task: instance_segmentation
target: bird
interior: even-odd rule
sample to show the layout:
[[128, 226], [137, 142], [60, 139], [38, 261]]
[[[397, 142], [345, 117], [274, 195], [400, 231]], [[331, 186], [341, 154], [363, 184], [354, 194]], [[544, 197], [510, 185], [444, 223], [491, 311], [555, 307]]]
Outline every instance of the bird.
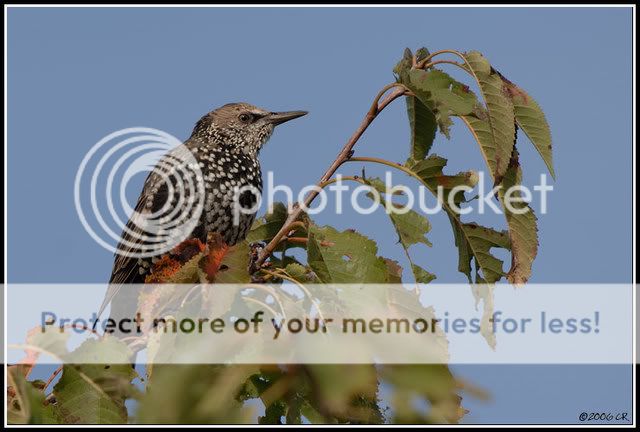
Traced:
[[[219, 233], [227, 245], [231, 246], [245, 239], [256, 215], [255, 211], [243, 211], [234, 219], [236, 199], [247, 209], [252, 210], [257, 198], [249, 190], [262, 191], [262, 178], [259, 156], [260, 151], [271, 136], [276, 126], [308, 114], [307, 111], [272, 112], [244, 102], [225, 104], [206, 114], [197, 121], [189, 138], [182, 144], [167, 153], [157, 164], [147, 177], [132, 215], [124, 228], [115, 256], [108, 289], [97, 315], [99, 317], [110, 302], [114, 311], [118, 295], [123, 285], [143, 283], [153, 270], [153, 265], [163, 254], [154, 255], [153, 248], [159, 237], [166, 238], [167, 232], [147, 230], [134, 216], [173, 213], [174, 219], [182, 217], [191, 223], [181, 226], [182, 232], [178, 229], [168, 233], [169, 238], [206, 240], [208, 233]], [[193, 214], [183, 214], [195, 199], [202, 199], [202, 210], [196, 219], [192, 219]], [[200, 187], [195, 190], [187, 188], [185, 184], [193, 180]], [[152, 251], [141, 257], [132, 252], [139, 250]], [[245, 187], [245, 193], [236, 196], [238, 188]], [[120, 294], [122, 304], [132, 300]], [[185, 162], [175, 170], [176, 162]], [[131, 303], [123, 309], [131, 309]]]

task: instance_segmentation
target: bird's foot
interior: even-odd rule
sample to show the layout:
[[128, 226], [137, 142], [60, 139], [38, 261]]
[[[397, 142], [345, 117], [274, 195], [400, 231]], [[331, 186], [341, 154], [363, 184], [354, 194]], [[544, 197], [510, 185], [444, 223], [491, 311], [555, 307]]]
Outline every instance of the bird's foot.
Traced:
[[249, 244], [250, 250], [249, 265], [248, 270], [252, 277], [256, 275], [253, 275], [261, 268], [265, 268], [266, 264], [270, 265], [270, 263], [265, 263], [260, 266], [257, 265], [257, 261], [259, 257], [261, 252], [266, 245], [264, 242], [253, 242]]

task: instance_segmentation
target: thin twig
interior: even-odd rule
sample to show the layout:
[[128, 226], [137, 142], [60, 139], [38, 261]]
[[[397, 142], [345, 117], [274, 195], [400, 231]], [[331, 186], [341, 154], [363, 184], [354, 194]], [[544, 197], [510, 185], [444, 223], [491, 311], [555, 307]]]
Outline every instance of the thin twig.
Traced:
[[445, 54], [453, 54], [458, 56], [464, 58], [460, 52], [455, 50], [441, 50], [433, 53], [432, 53], [420, 61], [414, 68], [419, 69], [424, 69], [426, 64], [434, 57], [438, 55]]
[[[341, 150], [336, 158], [317, 183], [317, 185], [321, 185], [329, 180], [341, 165], [351, 157], [353, 152], [353, 148], [359, 139], [368, 127], [375, 119], [380, 112], [393, 101], [407, 92], [407, 88], [398, 83], [393, 83], [386, 86], [378, 93], [365, 117], [360, 125]], [[315, 188], [308, 193], [303, 201], [304, 206], [298, 202], [294, 206], [283, 226], [273, 238], [262, 250], [259, 256], [253, 265], [253, 270], [258, 269], [262, 265], [275, 249], [283, 237], [288, 234], [288, 228], [291, 224], [299, 219], [302, 214], [304, 208], [308, 208], [312, 201], [317, 197], [319, 188]], [[381, 101], [383, 95], [391, 88], [396, 88], [388, 96]]]
[[464, 65], [458, 62], [450, 60], [439, 60], [425, 64], [424, 69], [427, 69], [436, 65], [441, 64], [452, 64], [457, 66], [465, 70], [466, 72], [466, 69]]
[[308, 238], [306, 237], [285, 237], [282, 239], [292, 243], [299, 244], [307, 244], [308, 242]]
[[62, 365], [58, 367], [49, 378], [42, 389], [42, 392], [45, 393], [45, 392], [48, 387], [59, 373], [63, 370], [63, 366]]
[[[348, 181], [354, 181], [362, 184], [366, 184], [366, 182], [362, 179], [358, 177], [354, 176], [343, 176], [339, 179], [343, 181], [345, 180]], [[319, 187], [324, 189], [326, 187], [337, 182], [338, 181], [338, 177], [334, 177], [319, 185]]]

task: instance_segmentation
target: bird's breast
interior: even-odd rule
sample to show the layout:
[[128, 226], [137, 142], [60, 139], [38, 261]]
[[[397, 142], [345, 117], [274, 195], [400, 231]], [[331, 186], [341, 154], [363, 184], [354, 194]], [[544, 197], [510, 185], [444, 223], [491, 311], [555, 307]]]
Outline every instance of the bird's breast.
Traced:
[[245, 238], [255, 218], [259, 198], [262, 191], [262, 176], [258, 160], [241, 152], [226, 151], [222, 149], [213, 149], [204, 152], [198, 159], [204, 185], [204, 207], [201, 220], [204, 230], [204, 235], [209, 232], [219, 232], [228, 244], [234, 244]]

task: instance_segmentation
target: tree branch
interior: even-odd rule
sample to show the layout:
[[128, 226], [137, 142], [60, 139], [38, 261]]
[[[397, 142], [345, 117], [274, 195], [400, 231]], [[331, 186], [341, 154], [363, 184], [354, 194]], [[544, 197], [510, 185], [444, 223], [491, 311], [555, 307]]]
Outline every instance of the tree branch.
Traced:
[[[317, 187], [327, 182], [342, 164], [351, 158], [353, 152], [353, 148], [366, 129], [375, 119], [380, 112], [393, 101], [407, 92], [406, 87], [399, 83], [391, 83], [383, 88], [376, 96], [368, 112], [360, 125], [341, 150], [336, 158], [320, 179], [317, 184]], [[263, 248], [255, 262], [252, 266], [252, 272], [260, 268], [260, 267], [273, 252], [283, 237], [288, 234], [288, 228], [291, 224], [299, 219], [302, 214], [304, 208], [308, 208], [318, 194], [318, 187], [308, 193], [303, 201], [304, 206], [301, 206], [299, 202], [294, 205], [285, 222], [282, 227], [269, 243]], [[381, 101], [384, 94], [392, 88], [395, 88], [388, 96]]]

